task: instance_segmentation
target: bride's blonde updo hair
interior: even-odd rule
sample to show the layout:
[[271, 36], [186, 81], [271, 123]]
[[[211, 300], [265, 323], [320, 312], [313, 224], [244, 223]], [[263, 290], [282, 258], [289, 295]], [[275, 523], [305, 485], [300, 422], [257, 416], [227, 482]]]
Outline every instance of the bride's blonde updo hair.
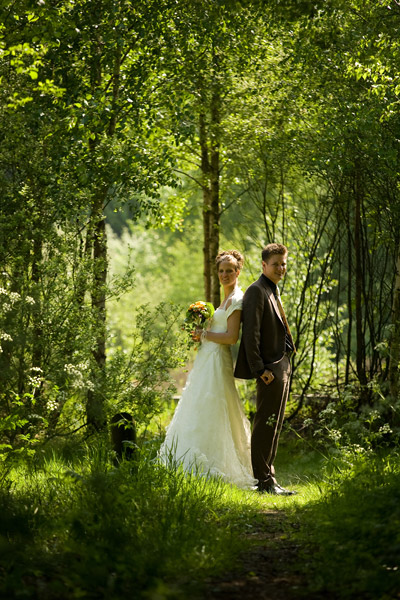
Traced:
[[235, 264], [235, 270], [241, 270], [243, 266], [244, 262], [244, 257], [239, 251], [235, 250], [229, 250], [225, 251], [220, 251], [216, 257], [215, 262], [218, 269], [219, 264], [226, 261], [231, 262]]

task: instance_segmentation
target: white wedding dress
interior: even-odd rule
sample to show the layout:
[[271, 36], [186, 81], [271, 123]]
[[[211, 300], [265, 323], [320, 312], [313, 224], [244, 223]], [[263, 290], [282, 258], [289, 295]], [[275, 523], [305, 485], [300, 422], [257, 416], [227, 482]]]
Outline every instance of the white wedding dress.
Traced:
[[[186, 471], [207, 476], [221, 477], [224, 481], [242, 488], [253, 488], [257, 483], [252, 474], [250, 451], [250, 424], [244, 413], [236, 388], [233, 373], [233, 362], [230, 346], [205, 340], [200, 347], [172, 420], [167, 430], [166, 437], [159, 452], [160, 459], [166, 464], [181, 464]], [[241, 309], [242, 305], [243, 292], [237, 288], [232, 299], [232, 303], [226, 311], [221, 307], [216, 310], [212, 319], [210, 330], [216, 332], [227, 332], [227, 318], [236, 310]]]

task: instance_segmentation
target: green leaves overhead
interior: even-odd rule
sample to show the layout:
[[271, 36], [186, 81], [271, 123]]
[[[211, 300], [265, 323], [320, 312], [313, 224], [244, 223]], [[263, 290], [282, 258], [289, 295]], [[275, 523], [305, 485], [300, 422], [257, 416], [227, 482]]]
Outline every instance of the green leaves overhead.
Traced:
[[[2, 387], [23, 393], [30, 367], [40, 367], [59, 390], [65, 384], [61, 357], [64, 351], [71, 365], [81, 344], [80, 363], [90, 364], [85, 373], [96, 391], [103, 390], [101, 377], [91, 379], [94, 353], [101, 373], [106, 354], [107, 233], [104, 224], [106, 206], [120, 212], [129, 207], [132, 220], [145, 219], [147, 226], [168, 226], [176, 233], [195, 223], [196, 236], [201, 237], [196, 221], [201, 214], [203, 229], [204, 262], [206, 277], [209, 281], [220, 237], [243, 248], [255, 277], [259, 266], [258, 249], [267, 241], [286, 241], [294, 251], [296, 282], [288, 286], [288, 296], [296, 311], [296, 327], [299, 337], [299, 377], [304, 389], [316, 381], [315, 368], [320, 356], [337, 357], [337, 372], [348, 383], [354, 371], [362, 383], [376, 377], [386, 378], [387, 367], [380, 353], [391, 314], [395, 314], [393, 275], [400, 230], [399, 175], [400, 5], [394, 0], [383, 2], [352, 0], [307, 1], [132, 0], [8, 0], [0, 8], [0, 259], [4, 267], [0, 279], [3, 289], [34, 298], [36, 304], [7, 313], [2, 326], [10, 337], [0, 360], [7, 375]], [[215, 279], [211, 286], [217, 300], [220, 285]], [[310, 300], [317, 298], [318, 310], [309, 310]]]

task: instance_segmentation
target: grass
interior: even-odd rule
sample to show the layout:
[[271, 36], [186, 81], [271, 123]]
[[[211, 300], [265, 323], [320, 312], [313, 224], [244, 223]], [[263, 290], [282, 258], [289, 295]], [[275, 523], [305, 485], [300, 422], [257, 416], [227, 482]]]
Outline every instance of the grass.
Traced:
[[185, 476], [183, 472], [164, 468], [157, 463], [151, 450], [143, 450], [135, 465], [124, 461], [117, 469], [113, 465], [106, 447], [99, 444], [68, 463], [55, 455], [28, 471], [25, 467], [14, 473], [14, 483], [10, 490], [3, 490], [0, 496], [0, 597], [11, 598], [65, 599], [82, 597], [116, 599], [150, 597], [153, 591], [161, 597], [180, 597], [180, 589], [189, 586], [190, 582], [227, 568], [243, 546], [242, 533], [257, 517], [260, 501], [253, 493], [240, 491], [214, 480]]
[[309, 581], [309, 592], [328, 592], [341, 599], [354, 599], [389, 600], [400, 597], [400, 462], [398, 452], [371, 455], [359, 459], [339, 474], [327, 476], [324, 486], [324, 494], [301, 507], [292, 504], [290, 517], [299, 519], [301, 527], [297, 536], [304, 548], [301, 559]]
[[393, 599], [400, 589], [398, 557], [400, 553], [400, 468], [397, 454], [363, 457], [333, 470], [317, 451], [305, 450], [304, 445], [288, 438], [279, 450], [276, 465], [279, 481], [283, 486], [297, 488], [298, 496], [280, 498], [237, 489], [218, 481], [184, 475], [183, 471], [163, 467], [154, 460], [155, 449], [145, 444], [134, 464], [125, 461], [115, 468], [106, 444], [100, 440], [89, 447], [78, 446], [75, 452], [56, 452], [42, 460], [13, 472], [13, 485], [0, 491], [0, 597], [45, 600], [79, 598], [117, 600], [131, 598], [182, 599], [195, 596], [206, 578], [231, 569], [241, 551], [254, 544], [260, 529], [273, 532], [274, 524], [267, 511], [273, 509], [287, 514], [285, 537], [297, 540], [302, 548], [297, 569], [306, 574], [309, 584], [304, 596], [312, 599], [313, 593], [328, 592], [337, 598]]
[[276, 464], [279, 481], [286, 487], [295, 487], [300, 494], [294, 497], [271, 500], [272, 505], [286, 513], [286, 534], [295, 543], [299, 544], [301, 551], [295, 568], [304, 575], [307, 587], [298, 593], [299, 597], [312, 598], [315, 594], [319, 599], [323, 593], [329, 598], [363, 600], [395, 600], [400, 598], [400, 456], [397, 449], [360, 452], [359, 446], [324, 451], [324, 456], [316, 450], [308, 449], [301, 440], [291, 440], [279, 449]]

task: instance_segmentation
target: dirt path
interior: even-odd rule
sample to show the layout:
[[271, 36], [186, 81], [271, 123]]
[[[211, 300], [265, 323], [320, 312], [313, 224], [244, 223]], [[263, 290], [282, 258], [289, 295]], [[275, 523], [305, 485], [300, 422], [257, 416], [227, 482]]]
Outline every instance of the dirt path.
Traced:
[[266, 510], [261, 514], [265, 517], [253, 531], [246, 536], [254, 541], [254, 547], [245, 550], [232, 570], [222, 576], [207, 579], [203, 596], [203, 600], [296, 600], [303, 597], [309, 600], [334, 600], [325, 594], [310, 594], [304, 575], [300, 570], [298, 560], [299, 546], [288, 538], [285, 533], [286, 516], [282, 511], [274, 510]]

